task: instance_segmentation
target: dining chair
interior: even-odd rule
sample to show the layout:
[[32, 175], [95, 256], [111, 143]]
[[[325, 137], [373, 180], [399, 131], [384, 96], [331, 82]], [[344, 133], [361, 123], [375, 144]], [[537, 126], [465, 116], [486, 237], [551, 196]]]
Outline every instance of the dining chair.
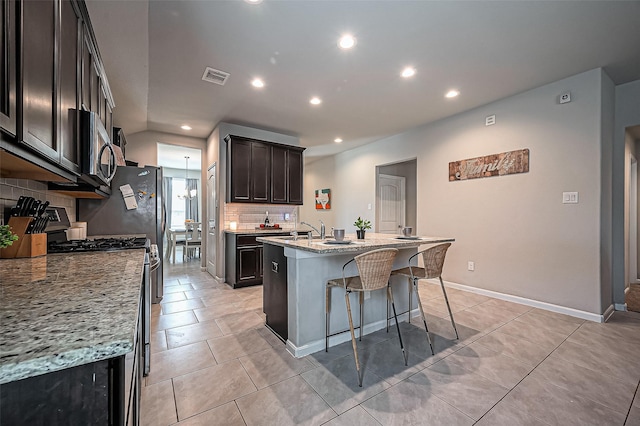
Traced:
[[[431, 350], [434, 355], [434, 349], [430, 337], [425, 314], [418, 291], [418, 283], [420, 279], [425, 279], [438, 278], [440, 282], [446, 304], [449, 314], [451, 323], [455, 332], [456, 339], [460, 339], [458, 333], [448, 299], [441, 275], [447, 251], [452, 243], [444, 243], [429, 248], [412, 255], [408, 260], [408, 266], [391, 272], [392, 275], [406, 276], [409, 280], [409, 299], [410, 303], [409, 314], [410, 319], [412, 293], [415, 293]], [[411, 261], [418, 256], [422, 256], [424, 267], [415, 266], [411, 265]]]
[[[326, 330], [325, 351], [328, 351], [328, 340], [330, 336], [346, 332], [347, 330], [331, 334], [329, 329], [330, 321], [330, 294], [332, 287], [342, 287], [345, 291], [345, 299], [353, 350], [358, 378], [358, 385], [362, 388], [362, 373], [358, 355], [355, 331], [352, 315], [350, 299], [350, 295], [353, 291], [359, 295], [360, 312], [359, 337], [361, 341], [363, 328], [363, 315], [364, 293], [377, 290], [386, 289], [387, 299], [392, 305], [401, 349], [403, 354], [405, 365], [407, 365], [407, 355], [405, 351], [396, 314], [396, 310], [391, 287], [389, 281], [394, 260], [398, 252], [398, 249], [377, 249], [358, 255], [344, 264], [342, 268], [342, 278], [328, 280], [326, 287]], [[344, 270], [353, 262], [356, 264], [359, 275], [347, 277]]]
[[190, 258], [195, 257], [195, 251], [198, 250], [198, 257], [200, 257], [201, 248], [202, 242], [200, 224], [199, 222], [185, 222], [186, 237], [184, 242], [183, 255], [183, 261]]

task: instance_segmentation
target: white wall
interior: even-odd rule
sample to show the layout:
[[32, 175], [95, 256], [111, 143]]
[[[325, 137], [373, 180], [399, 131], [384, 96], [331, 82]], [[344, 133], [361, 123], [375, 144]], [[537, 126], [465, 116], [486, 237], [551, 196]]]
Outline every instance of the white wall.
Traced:
[[[601, 70], [593, 70], [400, 134], [335, 156], [335, 181], [344, 183], [334, 197], [337, 223], [351, 223], [359, 215], [373, 220], [373, 211], [367, 210], [367, 203], [375, 203], [375, 166], [416, 157], [418, 173], [418, 235], [455, 236], [456, 242], [449, 251], [443, 278], [453, 282], [559, 305], [597, 314], [602, 314], [600, 287], [600, 247], [601, 93], [602, 79]], [[448, 162], [508, 151], [530, 148], [530, 173], [454, 182], [448, 182]], [[580, 204], [562, 204], [562, 191], [578, 191]], [[557, 102], [558, 95], [571, 91], [572, 102], [561, 106]], [[485, 116], [496, 114], [496, 126], [484, 127]], [[469, 260], [475, 261], [475, 272], [469, 272], [466, 267]]]
[[[336, 207], [334, 203], [336, 194], [345, 188], [346, 184], [336, 182], [334, 178], [335, 174], [335, 156], [330, 156], [307, 162], [304, 167], [304, 195], [303, 199], [304, 203], [299, 209], [300, 215], [298, 222], [304, 221], [312, 224], [318, 227], [321, 220], [325, 223], [328, 234], [331, 227], [344, 228], [349, 232], [349, 224], [337, 222], [335, 216]], [[331, 189], [331, 209], [327, 210], [315, 210], [315, 190], [326, 188]], [[298, 226], [299, 229], [309, 229], [304, 226]]]

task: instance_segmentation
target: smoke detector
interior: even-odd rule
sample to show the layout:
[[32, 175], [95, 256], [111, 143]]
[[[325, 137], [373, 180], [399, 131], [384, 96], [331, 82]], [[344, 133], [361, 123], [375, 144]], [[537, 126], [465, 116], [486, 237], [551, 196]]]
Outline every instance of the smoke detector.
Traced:
[[229, 77], [230, 75], [229, 73], [209, 67], [206, 67], [205, 71], [202, 77], [202, 80], [206, 81], [220, 85], [224, 85]]

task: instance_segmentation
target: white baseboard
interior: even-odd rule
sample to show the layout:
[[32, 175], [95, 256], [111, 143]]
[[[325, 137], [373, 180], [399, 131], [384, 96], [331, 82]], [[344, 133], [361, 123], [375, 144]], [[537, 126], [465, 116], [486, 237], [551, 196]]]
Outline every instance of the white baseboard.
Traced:
[[[595, 322], [605, 322], [613, 311], [613, 305], [608, 308], [602, 315], [590, 312], [539, 301], [518, 296], [506, 294], [447, 281], [444, 281], [445, 286], [498, 299], [534, 307], [575, 317]], [[432, 284], [440, 286], [439, 281], [435, 280], [421, 280]]]

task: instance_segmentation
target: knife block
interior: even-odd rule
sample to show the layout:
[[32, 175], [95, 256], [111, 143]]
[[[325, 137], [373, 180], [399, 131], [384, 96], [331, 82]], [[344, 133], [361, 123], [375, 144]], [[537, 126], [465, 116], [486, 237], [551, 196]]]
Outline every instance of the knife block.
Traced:
[[36, 218], [30, 217], [15, 217], [10, 217], [8, 224], [12, 232], [18, 236], [18, 240], [14, 241], [12, 245], [6, 248], [0, 249], [0, 258], [18, 258], [42, 256], [47, 254], [47, 237], [46, 233], [34, 234], [27, 234], [25, 233], [29, 225]]

